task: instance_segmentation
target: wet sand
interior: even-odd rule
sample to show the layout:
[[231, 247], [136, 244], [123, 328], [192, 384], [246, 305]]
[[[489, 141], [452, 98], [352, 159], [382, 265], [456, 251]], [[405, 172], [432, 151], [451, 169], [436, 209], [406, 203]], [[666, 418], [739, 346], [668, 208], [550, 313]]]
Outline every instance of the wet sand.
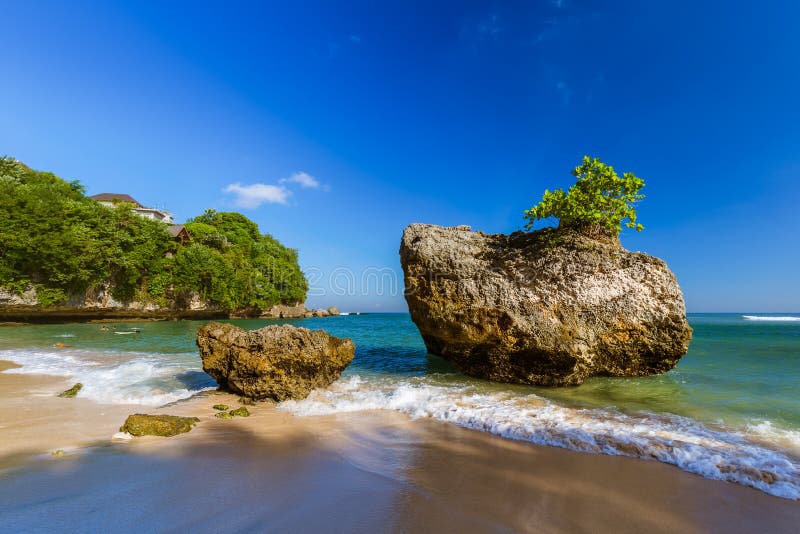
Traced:
[[[737, 485], [708, 480], [656, 462], [581, 453], [512, 441], [430, 420], [412, 421], [397, 412], [372, 412], [301, 418], [277, 410], [267, 402], [249, 407], [252, 417], [221, 420], [214, 417], [213, 403], [240, 406], [235, 396], [215, 392], [161, 408], [101, 405], [82, 399], [61, 399], [53, 396], [72, 384], [48, 377], [0, 373], [0, 403], [16, 408], [0, 410], [0, 531], [62, 530], [75, 531], [186, 531], [401, 532], [406, 531], [519, 532], [796, 532], [800, 516], [800, 504]], [[114, 444], [109, 440], [128, 414], [138, 412], [195, 415], [202, 420], [191, 433], [169, 438], [141, 438]], [[67, 451], [63, 458], [49, 455], [55, 448]]]
[[99, 441], [106, 441], [110, 435], [108, 429], [118, 428], [128, 414], [142, 407], [119, 405], [103, 405], [78, 397], [70, 399], [58, 398], [58, 394], [75, 384], [60, 377], [42, 375], [10, 374], [1, 371], [19, 366], [14, 363], [0, 360], [0, 469], [36, 460], [36, 456], [47, 454], [57, 449], [67, 450]]

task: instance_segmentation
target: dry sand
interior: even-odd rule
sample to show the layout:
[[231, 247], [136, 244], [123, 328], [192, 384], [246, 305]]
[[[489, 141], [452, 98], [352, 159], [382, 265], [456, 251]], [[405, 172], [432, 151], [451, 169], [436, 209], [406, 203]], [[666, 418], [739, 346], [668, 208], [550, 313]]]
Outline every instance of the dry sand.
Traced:
[[[54, 378], [0, 373], [0, 531], [197, 531], [388, 532], [421, 531], [498, 532], [796, 532], [800, 517], [800, 504], [737, 485], [708, 480], [656, 462], [580, 453], [516, 442], [434, 421], [414, 421], [393, 412], [366, 412], [334, 416], [299, 418], [277, 410], [267, 402], [249, 407], [252, 417], [221, 420], [214, 417], [213, 403], [240, 406], [236, 397], [221, 393], [202, 395], [161, 409], [101, 405], [81, 399], [61, 399], [53, 396], [72, 384]], [[202, 419], [193, 432], [171, 438], [138, 438], [122, 444], [109, 441], [129, 412], [191, 414]], [[63, 458], [49, 455], [55, 448], [67, 451]]]

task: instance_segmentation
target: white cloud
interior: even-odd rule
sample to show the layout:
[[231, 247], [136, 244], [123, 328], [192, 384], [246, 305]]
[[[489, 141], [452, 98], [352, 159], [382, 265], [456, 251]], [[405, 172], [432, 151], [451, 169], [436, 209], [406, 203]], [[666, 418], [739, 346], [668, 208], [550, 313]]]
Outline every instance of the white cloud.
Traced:
[[328, 192], [329, 187], [320, 183], [316, 178], [304, 172], [297, 172], [286, 178], [279, 179], [278, 184], [255, 183], [247, 185], [243, 185], [239, 182], [228, 185], [222, 191], [235, 195], [234, 204], [240, 208], [255, 209], [265, 203], [288, 204], [289, 197], [294, 193], [287, 185], [296, 184], [305, 189], [321, 189]]
[[280, 180], [280, 183], [295, 183], [299, 184], [302, 188], [317, 188], [321, 185], [319, 181], [312, 176], [304, 172], [297, 172], [288, 178], [284, 178]]
[[239, 207], [247, 209], [255, 209], [265, 203], [287, 204], [287, 200], [291, 193], [287, 188], [281, 185], [276, 185], [257, 183], [243, 186], [239, 183], [235, 183], [227, 186], [223, 191], [227, 193], [232, 193], [236, 196], [234, 203]]

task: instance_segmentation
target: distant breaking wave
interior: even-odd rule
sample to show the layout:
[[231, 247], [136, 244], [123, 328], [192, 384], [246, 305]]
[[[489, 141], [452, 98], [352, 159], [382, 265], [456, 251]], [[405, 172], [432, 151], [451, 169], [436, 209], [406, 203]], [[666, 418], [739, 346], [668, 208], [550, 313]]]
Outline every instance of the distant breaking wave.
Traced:
[[761, 315], [757, 316], [751, 315], [743, 315], [742, 317], [747, 320], [758, 321], [776, 321], [787, 322], [800, 321], [800, 317], [796, 316], [765, 316]]
[[690, 418], [669, 414], [640, 413], [629, 414], [610, 409], [591, 409], [563, 406], [533, 394], [523, 395], [501, 392], [483, 392], [471, 386], [461, 387], [434, 385], [424, 379], [383, 379], [354, 377], [334, 383], [329, 389], [316, 389], [306, 400], [281, 402], [278, 408], [300, 416], [322, 415], [356, 411], [388, 409], [405, 413], [414, 418], [431, 418], [512, 439], [580, 451], [657, 460], [709, 478], [742, 484], [782, 498], [800, 499], [800, 464], [787, 453], [761, 445], [763, 439], [777, 434], [792, 452], [800, 450], [800, 435], [775, 428], [768, 422], [762, 422], [743, 433], [732, 429], [712, 428]]

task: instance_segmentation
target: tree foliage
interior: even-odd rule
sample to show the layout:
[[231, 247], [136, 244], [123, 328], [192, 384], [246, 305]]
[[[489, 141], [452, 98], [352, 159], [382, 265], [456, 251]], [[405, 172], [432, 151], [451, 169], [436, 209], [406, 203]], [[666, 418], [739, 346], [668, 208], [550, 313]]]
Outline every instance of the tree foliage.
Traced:
[[637, 222], [636, 203], [645, 197], [639, 193], [645, 182], [630, 172], [624, 173], [621, 178], [612, 167], [595, 158], [585, 156], [581, 164], [571, 172], [577, 179], [566, 193], [561, 189], [545, 190], [541, 202], [525, 211], [526, 229], [530, 230], [538, 220], [554, 217], [559, 220], [559, 228], [573, 229], [589, 235], [617, 235], [621, 232], [623, 223], [626, 227], [641, 231], [644, 227]]
[[[175, 274], [176, 288], [197, 288], [203, 296], [230, 308], [258, 308], [263, 309], [278, 303], [293, 303], [305, 301], [307, 282], [299, 267], [297, 251], [286, 247], [268, 234], [261, 234], [255, 223], [239, 213], [209, 210], [185, 224], [193, 239], [192, 245], [182, 248], [175, 258]], [[204, 269], [197, 269], [195, 265], [202, 265]]]
[[187, 246], [175, 242], [168, 233], [165, 224], [138, 216], [127, 203], [106, 207], [86, 197], [79, 181], [67, 182], [50, 173], [35, 171], [12, 158], [0, 158], [0, 286], [21, 292], [33, 284], [42, 304], [63, 304], [72, 296], [104, 284], [111, 284], [113, 297], [123, 301], [134, 300], [168, 305], [181, 302], [195, 295], [224, 309], [266, 308], [278, 303], [292, 303], [305, 301], [307, 283], [298, 265], [297, 251], [285, 247], [271, 236], [261, 234], [256, 224], [240, 214], [208, 211], [185, 225], [193, 238]]

